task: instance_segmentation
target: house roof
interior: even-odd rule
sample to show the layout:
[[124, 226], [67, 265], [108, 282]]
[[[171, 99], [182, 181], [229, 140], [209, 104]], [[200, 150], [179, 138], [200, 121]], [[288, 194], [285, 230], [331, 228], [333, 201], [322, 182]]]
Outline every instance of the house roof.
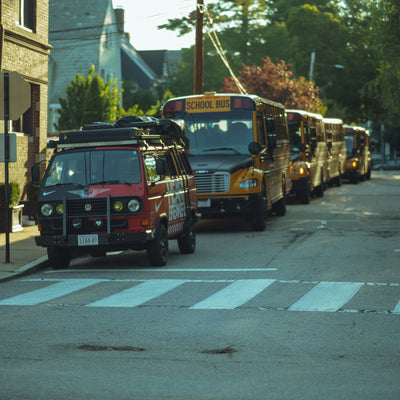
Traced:
[[142, 51], [137, 51], [143, 59], [155, 72], [160, 78], [170, 72], [165, 70], [165, 68], [171, 69], [172, 66], [180, 61], [181, 57], [181, 50], [146, 50]]
[[53, 80], [49, 80], [49, 104], [59, 104], [59, 97], [65, 97], [65, 90], [77, 73], [86, 76], [91, 66], [94, 65], [96, 72], [100, 74], [99, 67], [100, 42], [101, 36], [104, 31], [107, 13], [113, 17], [110, 27], [113, 35], [118, 33], [118, 27], [113, 13], [108, 12], [113, 9], [111, 0], [70, 0], [66, 1], [50, 0], [49, 15], [49, 42], [53, 47], [50, 57], [50, 67]]

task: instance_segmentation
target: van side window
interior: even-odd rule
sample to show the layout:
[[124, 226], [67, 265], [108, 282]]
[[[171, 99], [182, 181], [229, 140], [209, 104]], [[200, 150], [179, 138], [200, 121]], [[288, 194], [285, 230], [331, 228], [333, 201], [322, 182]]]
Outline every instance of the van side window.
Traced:
[[160, 180], [160, 176], [156, 173], [156, 157], [153, 155], [144, 155], [143, 158], [144, 163], [145, 167], [145, 170], [147, 181], [152, 182], [154, 182]]

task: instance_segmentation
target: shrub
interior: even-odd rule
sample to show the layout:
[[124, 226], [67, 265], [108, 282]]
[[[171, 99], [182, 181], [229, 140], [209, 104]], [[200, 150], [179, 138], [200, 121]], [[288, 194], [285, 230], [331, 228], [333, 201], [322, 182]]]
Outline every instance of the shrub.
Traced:
[[[10, 183], [8, 184], [9, 206], [11, 207], [17, 205], [18, 205], [20, 198], [20, 188], [18, 183]], [[5, 205], [5, 184], [3, 183], [1, 184], [0, 185], [0, 206], [4, 207]]]

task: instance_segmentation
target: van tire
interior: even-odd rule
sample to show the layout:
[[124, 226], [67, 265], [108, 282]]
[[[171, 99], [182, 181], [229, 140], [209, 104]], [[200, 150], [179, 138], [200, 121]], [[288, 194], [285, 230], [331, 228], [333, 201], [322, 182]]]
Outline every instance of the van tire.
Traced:
[[184, 232], [177, 240], [179, 249], [182, 254], [191, 254], [195, 252], [196, 236], [195, 223], [193, 218], [189, 218], [189, 220], [185, 228]]
[[58, 269], [67, 268], [69, 265], [71, 257], [70, 255], [70, 251], [67, 249], [63, 248], [51, 247], [47, 247], [47, 252], [49, 263], [53, 269]]
[[151, 243], [147, 250], [147, 256], [148, 260], [152, 266], [163, 266], [167, 263], [169, 254], [168, 247], [168, 237], [166, 224], [161, 223], [157, 231], [155, 239]]

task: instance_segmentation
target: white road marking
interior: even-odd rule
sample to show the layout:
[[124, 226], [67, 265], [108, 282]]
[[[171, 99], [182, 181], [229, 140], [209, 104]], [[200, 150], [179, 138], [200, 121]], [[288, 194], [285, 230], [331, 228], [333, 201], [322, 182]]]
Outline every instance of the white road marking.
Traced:
[[20, 306], [25, 305], [35, 305], [61, 297], [96, 284], [103, 281], [100, 279], [69, 279], [51, 285], [47, 287], [42, 288], [26, 293], [22, 294], [0, 301], [0, 305], [16, 305]]
[[140, 284], [116, 294], [86, 305], [89, 307], [134, 307], [142, 304], [167, 292], [185, 283], [185, 280], [171, 279], [152, 279], [144, 282]]
[[246, 280], [237, 280], [230, 285], [202, 301], [189, 308], [191, 309], [233, 309], [238, 307], [245, 303], [254, 297], [275, 281], [274, 279], [250, 279]]
[[214, 268], [209, 269], [205, 268], [176, 269], [160, 268], [145, 268], [137, 269], [133, 267], [128, 269], [77, 269], [53, 270], [45, 271], [45, 274], [64, 273], [75, 273], [108, 272], [167, 272], [260, 272], [277, 271], [279, 268], [238, 268], [234, 269]]
[[399, 301], [393, 311], [393, 314], [400, 314], [400, 301]]
[[291, 311], [315, 311], [334, 312], [338, 310], [352, 298], [364, 284], [356, 282], [320, 282], [298, 301], [288, 308]]

